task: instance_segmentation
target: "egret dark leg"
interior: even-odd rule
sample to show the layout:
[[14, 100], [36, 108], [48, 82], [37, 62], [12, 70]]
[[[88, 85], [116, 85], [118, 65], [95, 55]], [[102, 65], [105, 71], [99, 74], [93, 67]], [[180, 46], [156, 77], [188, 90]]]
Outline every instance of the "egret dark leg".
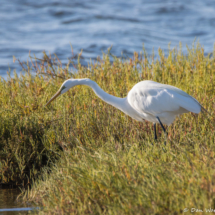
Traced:
[[154, 139], [157, 140], [156, 127], [156, 123], [154, 123]]
[[[167, 138], [168, 134], [166, 131], [166, 130], [163, 125], [159, 118], [160, 117], [156, 117], [158, 120], [163, 130], [166, 135]], [[166, 142], [163, 143], [166, 145]]]
[[158, 120], [164, 132], [167, 133], [166, 130], [163, 125], [159, 118], [160, 117], [156, 117]]

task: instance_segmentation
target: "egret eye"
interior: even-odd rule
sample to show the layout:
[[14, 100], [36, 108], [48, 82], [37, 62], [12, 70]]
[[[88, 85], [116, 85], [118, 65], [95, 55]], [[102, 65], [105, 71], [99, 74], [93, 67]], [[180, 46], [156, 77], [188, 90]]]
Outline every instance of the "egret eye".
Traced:
[[62, 85], [61, 91], [65, 89], [67, 87], [63, 86]]

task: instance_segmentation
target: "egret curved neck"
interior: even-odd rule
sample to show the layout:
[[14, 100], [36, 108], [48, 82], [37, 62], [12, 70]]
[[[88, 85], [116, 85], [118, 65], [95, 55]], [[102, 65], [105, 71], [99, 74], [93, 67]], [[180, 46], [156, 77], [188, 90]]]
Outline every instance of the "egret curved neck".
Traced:
[[107, 103], [123, 111], [124, 111], [125, 107], [124, 103], [125, 99], [126, 98], [121, 98], [113, 96], [107, 93], [99, 87], [97, 83], [89, 79], [76, 79], [77, 81], [77, 85], [85, 85], [91, 87], [97, 96]]

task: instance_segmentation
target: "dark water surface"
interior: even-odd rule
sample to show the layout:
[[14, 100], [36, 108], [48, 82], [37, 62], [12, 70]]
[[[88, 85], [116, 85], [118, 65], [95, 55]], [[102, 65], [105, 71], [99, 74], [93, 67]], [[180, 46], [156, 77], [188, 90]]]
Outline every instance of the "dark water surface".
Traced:
[[19, 201], [17, 201], [17, 197], [20, 193], [20, 190], [18, 189], [1, 189], [0, 187], [0, 214], [8, 215], [23, 214], [23, 215], [28, 214], [28, 211], [33, 210], [33, 207], [31, 207], [28, 205], [24, 204]]
[[166, 51], [168, 50], [168, 43], [171, 42], [171, 47], [175, 47], [181, 41], [186, 51], [185, 44], [191, 46], [196, 37], [204, 47], [206, 53], [212, 52], [215, 39], [215, 1], [209, 0], [182, 0], [178, 1], [170, 0], [132, 0], [128, 1], [120, 0], [111, 0], [107, 1], [97, 0], [92, 1], [88, 0], [43, 0], [39, 1], [31, 0], [0, 0], [0, 74], [4, 77], [9, 65], [11, 69], [16, 69], [18, 73], [22, 69], [18, 64], [11, 61], [13, 55], [22, 61], [27, 61], [29, 54], [29, 50], [38, 57], [42, 57], [42, 51], [56, 53], [63, 62], [67, 63], [67, 58], [71, 57], [71, 53], [70, 42], [74, 49], [74, 53], [78, 53], [83, 48], [83, 62], [87, 64], [90, 58], [94, 59], [98, 56], [102, 56], [102, 51], [106, 52], [108, 47], [113, 46], [112, 53], [117, 56], [121, 56], [122, 51], [125, 57], [131, 57], [134, 51], [142, 51], [143, 42], [149, 55], [154, 47], [155, 51], [160, 47]]

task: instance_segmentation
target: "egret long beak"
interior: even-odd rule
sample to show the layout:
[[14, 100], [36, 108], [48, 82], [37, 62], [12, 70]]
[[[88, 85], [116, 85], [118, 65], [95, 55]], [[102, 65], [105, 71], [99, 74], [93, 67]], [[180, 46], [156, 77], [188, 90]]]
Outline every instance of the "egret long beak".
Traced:
[[59, 90], [46, 104], [45, 106], [49, 105], [50, 103], [60, 95], [61, 95], [61, 91]]

